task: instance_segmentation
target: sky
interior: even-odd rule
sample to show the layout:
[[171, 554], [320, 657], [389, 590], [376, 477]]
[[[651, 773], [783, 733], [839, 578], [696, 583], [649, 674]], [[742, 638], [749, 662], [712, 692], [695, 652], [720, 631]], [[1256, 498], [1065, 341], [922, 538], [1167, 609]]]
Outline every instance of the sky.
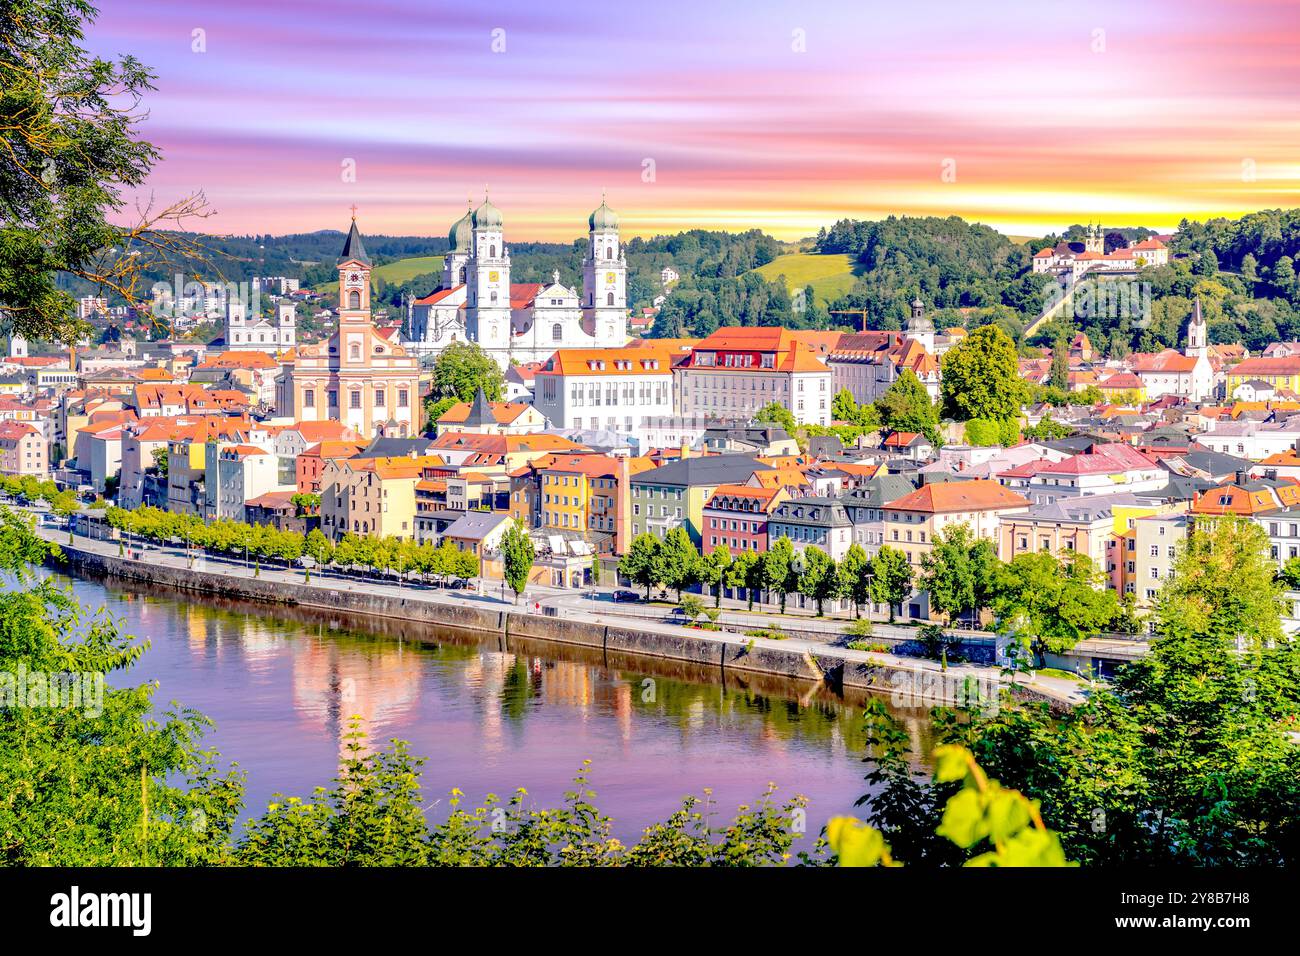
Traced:
[[86, 44], [100, 55], [134, 54], [157, 74], [140, 132], [163, 151], [139, 202], [163, 203], [202, 188], [216, 213], [202, 228], [223, 234], [282, 233], [346, 227], [352, 204], [364, 233], [440, 234], [487, 190], [504, 215], [508, 240], [570, 241], [586, 233], [586, 217], [606, 193], [627, 235], [655, 236], [691, 228], [760, 229], [784, 241], [806, 237], [841, 218], [954, 214], [1018, 235], [1042, 235], [1078, 221], [1172, 229], [1179, 221], [1296, 205], [1300, 189], [1300, 0], [1090, 0], [1089, 4], [1044, 0], [893, 0], [572, 2], [512, 0], [456, 5], [424, 0], [102, 0]]

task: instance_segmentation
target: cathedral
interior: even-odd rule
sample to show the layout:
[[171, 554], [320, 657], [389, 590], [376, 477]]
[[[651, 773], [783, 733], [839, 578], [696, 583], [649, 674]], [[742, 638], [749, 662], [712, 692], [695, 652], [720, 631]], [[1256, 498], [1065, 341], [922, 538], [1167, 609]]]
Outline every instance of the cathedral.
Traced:
[[549, 283], [511, 283], [511, 259], [505, 245], [503, 215], [486, 197], [482, 205], [469, 211], [452, 226], [439, 290], [411, 302], [405, 344], [419, 355], [435, 355], [454, 342], [476, 342], [505, 369], [513, 362], [525, 363], [545, 360], [558, 349], [620, 347], [627, 342], [626, 261], [619, 239], [617, 215], [603, 202], [589, 217], [589, 248], [583, 263], [583, 291], [562, 285], [557, 271]]

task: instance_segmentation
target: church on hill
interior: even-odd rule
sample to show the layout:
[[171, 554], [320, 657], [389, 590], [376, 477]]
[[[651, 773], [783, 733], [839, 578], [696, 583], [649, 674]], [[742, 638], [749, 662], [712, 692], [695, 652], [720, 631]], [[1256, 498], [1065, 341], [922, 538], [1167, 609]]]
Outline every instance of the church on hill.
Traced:
[[410, 303], [406, 337], [408, 348], [422, 356], [435, 355], [454, 342], [476, 342], [506, 370], [513, 363], [542, 362], [558, 349], [620, 347], [627, 342], [627, 263], [619, 237], [617, 216], [604, 202], [588, 217], [589, 245], [583, 264], [582, 291], [563, 285], [557, 271], [548, 283], [512, 283], [510, 256], [505, 244], [503, 214], [487, 198], [479, 208], [470, 210], [452, 226], [439, 289]]

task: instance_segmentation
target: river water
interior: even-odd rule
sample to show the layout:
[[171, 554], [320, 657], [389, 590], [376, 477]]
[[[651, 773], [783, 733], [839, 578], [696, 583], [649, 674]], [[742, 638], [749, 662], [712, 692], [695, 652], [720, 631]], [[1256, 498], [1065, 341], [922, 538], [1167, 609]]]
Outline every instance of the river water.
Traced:
[[[666, 819], [686, 795], [712, 790], [717, 822], [728, 822], [737, 805], [757, 799], [770, 781], [778, 785], [777, 798], [799, 793], [809, 797], [808, 832], [814, 836], [830, 816], [850, 812], [864, 788], [862, 696], [842, 698], [822, 686], [718, 675], [716, 670], [666, 662], [604, 658], [599, 651], [548, 644], [520, 645], [518, 653], [500, 653], [495, 638], [401, 624], [358, 625], [311, 612], [215, 600], [90, 580], [61, 578], [85, 606], [114, 616], [121, 630], [151, 645], [133, 671], [110, 677], [112, 684], [158, 681], [157, 708], [176, 700], [216, 721], [204, 742], [247, 771], [247, 812], [261, 812], [274, 794], [309, 796], [315, 786], [328, 785], [336, 773], [350, 717], [355, 715], [371, 741], [408, 740], [414, 754], [427, 758], [421, 785], [433, 819], [441, 818], [448, 790], [456, 786], [473, 802], [492, 792], [505, 798], [523, 786], [537, 806], [558, 806], [583, 760], [591, 760], [590, 785], [620, 840], [633, 840], [647, 824]], [[905, 721], [917, 752], [929, 752], [929, 722], [923, 710], [894, 708]]]

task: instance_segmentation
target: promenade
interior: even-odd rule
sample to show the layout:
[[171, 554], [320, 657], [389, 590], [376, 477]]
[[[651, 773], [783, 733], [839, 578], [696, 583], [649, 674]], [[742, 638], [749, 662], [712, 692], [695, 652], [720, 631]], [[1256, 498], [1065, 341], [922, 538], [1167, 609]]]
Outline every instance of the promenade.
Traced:
[[[513, 593], [492, 581], [486, 591], [455, 589], [414, 582], [387, 582], [313, 570], [309, 578], [303, 571], [226, 556], [214, 556], [132, 538], [119, 558], [119, 542], [75, 535], [70, 544], [68, 531], [38, 526], [38, 534], [68, 552], [74, 573], [80, 564], [91, 564], [111, 575], [267, 602], [268, 614], [274, 615], [274, 603], [319, 606], [365, 615], [401, 617], [480, 629], [502, 629], [510, 635], [681, 659], [800, 680], [825, 680], [828, 673], [840, 673], [845, 684], [855, 684], [852, 674], [865, 675], [871, 689], [924, 698], [923, 703], [941, 704], [943, 695], [970, 679], [986, 690], [1012, 683], [998, 668], [966, 664], [943, 666], [939, 662], [881, 652], [853, 650], [833, 643], [842, 624], [800, 616], [774, 621], [775, 615], [723, 611], [717, 631], [689, 628], [672, 619], [672, 608], [654, 605], [613, 603], [603, 589], [579, 592], [531, 586], [516, 604]], [[1088, 691], [1088, 683], [1037, 674], [1018, 674], [1014, 681], [1017, 691], [1067, 707], [1083, 701]], [[777, 639], [747, 636], [745, 632], [775, 624], [800, 629], [801, 635]], [[876, 634], [894, 640], [912, 636], [915, 629], [876, 623]]]

